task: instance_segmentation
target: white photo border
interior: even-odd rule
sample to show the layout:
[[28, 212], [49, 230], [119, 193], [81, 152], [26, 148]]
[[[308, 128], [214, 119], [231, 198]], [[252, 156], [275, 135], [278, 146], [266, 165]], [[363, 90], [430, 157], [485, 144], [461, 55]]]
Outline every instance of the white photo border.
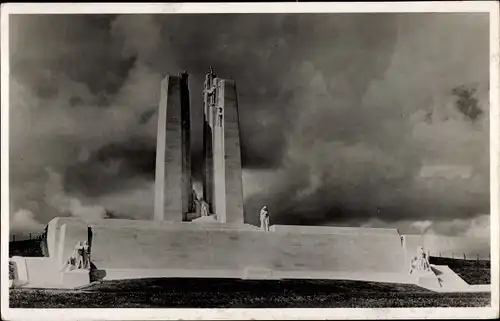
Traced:
[[110, 3], [2, 3], [1, 8], [1, 201], [1, 262], [7, 266], [8, 258], [9, 226], [9, 109], [9, 58], [8, 54], [9, 30], [9, 14], [167, 14], [192, 13], [367, 13], [440, 12], [444, 13], [461, 12], [480, 12], [489, 13], [490, 37], [490, 159], [491, 177], [490, 181], [491, 217], [491, 306], [484, 308], [400, 308], [366, 309], [357, 308], [317, 309], [173, 309], [9, 309], [8, 268], [1, 268], [1, 308], [2, 318], [9, 320], [55, 320], [59, 319], [98, 320], [110, 320], [235, 319], [396, 319], [447, 318], [462, 319], [475, 318], [486, 319], [499, 317], [499, 204], [500, 194], [498, 186], [499, 178], [499, 122], [500, 118], [499, 107], [499, 4], [495, 1], [438, 1], [434, 2], [400, 2], [284, 3]]

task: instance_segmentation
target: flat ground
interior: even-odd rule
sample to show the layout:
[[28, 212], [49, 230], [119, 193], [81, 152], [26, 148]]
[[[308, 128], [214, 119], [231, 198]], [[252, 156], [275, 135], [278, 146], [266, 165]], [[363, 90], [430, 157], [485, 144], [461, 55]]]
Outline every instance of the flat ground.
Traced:
[[435, 293], [414, 285], [397, 285], [391, 284], [340, 280], [334, 281], [289, 280], [283, 281], [259, 281], [216, 279], [141, 279], [143, 280], [111, 281], [94, 284], [85, 290], [69, 291], [14, 289], [10, 290], [10, 307], [15, 308], [375, 308], [398, 307], [485, 307], [490, 305], [490, 293]]

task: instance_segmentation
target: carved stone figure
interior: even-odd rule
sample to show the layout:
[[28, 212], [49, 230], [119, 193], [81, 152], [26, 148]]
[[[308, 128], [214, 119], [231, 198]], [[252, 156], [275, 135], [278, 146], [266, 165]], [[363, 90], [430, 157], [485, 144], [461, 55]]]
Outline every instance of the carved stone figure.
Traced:
[[418, 257], [414, 256], [411, 258], [409, 274], [412, 274], [413, 272], [417, 267], [417, 258]]
[[201, 216], [209, 216], [208, 204], [202, 199], [201, 200]]
[[426, 271], [430, 269], [430, 266], [428, 258], [423, 246], [420, 246], [418, 249], [418, 253], [419, 265], [420, 269]]
[[9, 280], [14, 280], [18, 279], [18, 275], [16, 262], [13, 261], [9, 261]]
[[222, 107], [218, 107], [217, 110], [217, 116], [218, 122], [218, 126], [222, 126], [223, 115], [223, 111]]
[[83, 246], [83, 264], [82, 268], [85, 269], [90, 269], [90, 247], [88, 243], [88, 241], [84, 241]]
[[265, 231], [269, 231], [269, 214], [267, 210], [267, 206], [263, 206], [260, 212], [260, 216], [261, 228], [262, 229]]
[[84, 260], [84, 247], [82, 242], [80, 240], [75, 248], [76, 255], [76, 259], [75, 268], [77, 269], [81, 269], [83, 268]]
[[414, 270], [419, 271], [428, 271], [430, 270], [430, 266], [428, 258], [423, 246], [419, 246], [417, 249], [417, 255], [411, 258], [410, 269], [409, 273], [412, 274]]
[[73, 251], [69, 257], [66, 261], [63, 266], [62, 271], [67, 270], [67, 271], [71, 271], [77, 268], [77, 252], [78, 242], [77, 244], [73, 250]]
[[192, 188], [190, 203], [190, 211], [192, 212], [196, 212], [196, 204], [198, 201], [198, 197], [195, 190], [193, 189]]

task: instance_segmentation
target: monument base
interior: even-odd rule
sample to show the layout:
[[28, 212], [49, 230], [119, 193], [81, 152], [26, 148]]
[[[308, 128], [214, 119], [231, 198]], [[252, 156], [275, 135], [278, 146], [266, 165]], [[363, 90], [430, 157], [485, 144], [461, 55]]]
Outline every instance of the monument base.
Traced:
[[82, 269], [80, 270], [66, 271], [62, 272], [61, 277], [61, 286], [64, 288], [75, 288], [90, 284], [90, 271], [88, 270]]
[[114, 219], [96, 220], [73, 218], [56, 218], [48, 224], [48, 251], [51, 257], [41, 258], [12, 258], [18, 265], [19, 279], [28, 281], [26, 287], [77, 288], [90, 283], [90, 274], [88, 270], [79, 270], [68, 272], [61, 271], [62, 264], [72, 252], [77, 242], [86, 241], [82, 237], [87, 235], [91, 247], [92, 279], [101, 281], [149, 278], [223, 278], [265, 280], [298, 279], [350, 280], [410, 284], [415, 284], [434, 291], [442, 291], [446, 289], [463, 289], [458, 292], [478, 291], [487, 287], [471, 287], [446, 266], [431, 266], [432, 270], [422, 274], [407, 274], [406, 250], [397, 229], [383, 229], [295, 226], [274, 225], [268, 232], [246, 224], [228, 224], [217, 222], [212, 215], [199, 219], [202, 224], [183, 222], [178, 223]]
[[287, 278], [302, 279], [316, 278], [337, 279], [353, 276], [367, 280], [391, 277], [401, 280], [404, 275], [408, 281], [404, 265], [405, 251], [401, 244], [400, 236], [397, 230], [321, 227], [312, 227], [274, 226], [271, 231], [264, 231], [255, 226], [240, 224], [220, 223], [212, 216], [197, 218], [194, 222], [161, 222], [117, 219], [89, 220], [74, 218], [59, 218], [49, 224], [48, 237], [55, 241], [49, 243], [49, 254], [54, 256], [55, 262], [64, 262], [72, 252], [77, 242], [86, 241], [87, 234], [91, 249], [91, 259], [100, 279], [154, 277], [182, 277], [204, 277], [208, 275], [220, 277], [275, 279]]
[[59, 289], [71, 289], [90, 284], [89, 270], [82, 270], [64, 271], [60, 268], [62, 264], [58, 264], [58, 260], [48, 257], [13, 257], [9, 259], [15, 266], [14, 279], [9, 280], [9, 285], [14, 288], [42, 288]]
[[441, 284], [438, 278], [432, 270], [428, 271], [417, 272], [415, 276], [417, 279], [416, 284], [425, 288], [430, 289], [437, 289], [441, 288]]
[[137, 279], [178, 278], [201, 279], [205, 278], [214, 279], [231, 279], [254, 280], [343, 280], [405, 284], [414, 284], [415, 280], [402, 273], [377, 273], [355, 272], [306, 271], [298, 270], [275, 270], [263, 268], [220, 269], [208, 268], [172, 269], [106, 269], [100, 281], [111, 281]]
[[207, 216], [202, 216], [192, 220], [192, 222], [197, 223], [218, 223], [218, 221], [216, 215], [211, 215]]

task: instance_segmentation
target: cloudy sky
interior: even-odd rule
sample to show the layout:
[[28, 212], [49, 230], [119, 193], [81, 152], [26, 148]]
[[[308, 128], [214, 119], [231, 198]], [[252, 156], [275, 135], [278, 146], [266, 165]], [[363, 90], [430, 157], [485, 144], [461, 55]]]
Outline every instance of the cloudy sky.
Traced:
[[[295, 224], [395, 227], [404, 232], [418, 232], [421, 226], [430, 226], [429, 231], [447, 235], [489, 235], [489, 26], [487, 14], [242, 14], [200, 15], [104, 15], [10, 16], [10, 132], [11, 232], [37, 231], [55, 216], [67, 215], [100, 217], [110, 213], [115, 217], [146, 219], [152, 218], [157, 109], [160, 81], [166, 74], [189, 71], [193, 124], [200, 123], [202, 110], [201, 91], [204, 76], [210, 63], [220, 77], [235, 79], [239, 96], [244, 170], [245, 215], [247, 222], [257, 224], [259, 208], [264, 204], [269, 207], [272, 223]], [[197, 160], [201, 150], [200, 129], [194, 126], [192, 147]], [[195, 180], [200, 178], [200, 163], [194, 161]]]

